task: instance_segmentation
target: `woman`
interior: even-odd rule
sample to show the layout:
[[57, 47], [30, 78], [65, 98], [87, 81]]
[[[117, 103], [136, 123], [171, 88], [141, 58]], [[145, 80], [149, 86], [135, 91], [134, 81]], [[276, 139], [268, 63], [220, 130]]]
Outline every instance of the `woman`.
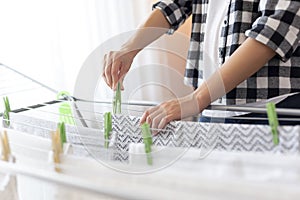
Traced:
[[[141, 123], [146, 122], [150, 123], [152, 128], [160, 129], [173, 120], [180, 119], [200, 113], [212, 102], [222, 97], [223, 104], [229, 105], [247, 103], [269, 98], [284, 94], [300, 91], [300, 49], [299, 45], [300, 35], [300, 2], [291, 0], [187, 0], [164, 0], [154, 5], [154, 9], [146, 21], [131, 39], [118, 52], [111, 52], [105, 56], [103, 75], [104, 79], [109, 86], [114, 89], [118, 81], [123, 79], [129, 69], [134, 58], [139, 51], [164, 33], [163, 29], [155, 34], [147, 35], [145, 40], [145, 28], [152, 27], [169, 29], [168, 34], [173, 33], [192, 14], [192, 32], [184, 82], [195, 87], [195, 91], [191, 94], [182, 98], [171, 100], [149, 109], [142, 116]], [[214, 69], [212, 73], [206, 72]]]

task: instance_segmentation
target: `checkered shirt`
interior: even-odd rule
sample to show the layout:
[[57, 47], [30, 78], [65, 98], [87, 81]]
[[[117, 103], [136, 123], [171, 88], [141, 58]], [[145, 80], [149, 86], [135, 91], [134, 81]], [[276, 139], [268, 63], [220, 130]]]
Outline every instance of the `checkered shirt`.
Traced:
[[[248, 37], [252, 38], [266, 45], [275, 51], [278, 54], [267, 63], [262, 68], [223, 97], [227, 105], [249, 103], [293, 92], [300, 92], [300, 10], [300, 0], [231, 0], [221, 30], [219, 49], [219, 63], [223, 64], [246, 39]], [[209, 0], [163, 0], [153, 5], [153, 7], [161, 10], [172, 27], [168, 32], [170, 35], [180, 27], [191, 14], [192, 16], [192, 30], [189, 50], [187, 60], [185, 75], [185, 83], [196, 88], [200, 85], [203, 80], [203, 54], [205, 51], [203, 47], [208, 6]]]

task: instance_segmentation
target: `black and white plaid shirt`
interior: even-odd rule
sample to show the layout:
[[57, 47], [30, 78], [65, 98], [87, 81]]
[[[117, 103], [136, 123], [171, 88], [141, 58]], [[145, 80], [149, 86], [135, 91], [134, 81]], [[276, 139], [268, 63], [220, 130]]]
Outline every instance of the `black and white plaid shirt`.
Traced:
[[[220, 37], [219, 52], [219, 60], [220, 64], [224, 63], [235, 50], [245, 41], [247, 37], [251, 37], [273, 49], [278, 54], [256, 73], [225, 95], [226, 105], [248, 103], [281, 95], [294, 92], [300, 92], [300, 24], [300, 0], [231, 0], [229, 4], [227, 15], [224, 20]], [[202, 63], [204, 50], [202, 45], [206, 33], [204, 32], [206, 23], [207, 11], [209, 0], [162, 0], [154, 5], [154, 8], [160, 9], [166, 17], [171, 26], [169, 33], [173, 32], [192, 14], [192, 31], [185, 75], [185, 83], [196, 88], [200, 85], [203, 78]]]

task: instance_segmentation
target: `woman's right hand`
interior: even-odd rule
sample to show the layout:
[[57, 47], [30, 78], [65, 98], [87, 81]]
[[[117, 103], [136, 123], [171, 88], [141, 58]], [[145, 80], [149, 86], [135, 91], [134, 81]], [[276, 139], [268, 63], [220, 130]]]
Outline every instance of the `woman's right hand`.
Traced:
[[123, 80], [126, 74], [129, 70], [133, 61], [134, 58], [138, 52], [138, 50], [129, 51], [127, 50], [121, 49], [123, 50], [115, 51], [111, 51], [104, 56], [104, 62], [102, 76], [107, 85], [114, 90], [115, 90], [119, 81], [121, 82], [121, 88], [124, 89], [123, 86]]
[[126, 74], [129, 70], [133, 61], [133, 60], [137, 53], [154, 41], [167, 32], [167, 31], [171, 26], [166, 18], [162, 12], [158, 9], [154, 9], [153, 11], [143, 24], [139, 28], [134, 35], [123, 45], [119, 51], [112, 51], [108, 53], [104, 56], [104, 63], [102, 76], [109, 87], [115, 90], [118, 82], [121, 81], [121, 87], [123, 88], [122, 82]]

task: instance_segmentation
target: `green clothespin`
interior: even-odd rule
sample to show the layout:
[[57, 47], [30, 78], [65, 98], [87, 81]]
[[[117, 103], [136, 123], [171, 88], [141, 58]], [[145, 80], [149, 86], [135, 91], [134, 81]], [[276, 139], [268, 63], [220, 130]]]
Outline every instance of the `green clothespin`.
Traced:
[[[67, 123], [65, 124], [75, 125], [75, 122], [72, 113], [72, 109], [69, 103], [65, 102], [63, 104], [62, 102], [60, 106], [59, 107], [59, 121], [62, 122]], [[65, 96], [69, 96], [69, 93], [65, 91], [64, 91], [57, 93], [57, 99], [58, 99]]]
[[272, 134], [273, 134], [273, 141], [275, 145], [278, 145], [279, 143], [278, 128], [279, 124], [276, 111], [275, 108], [275, 104], [273, 103], [268, 103], [266, 104], [267, 110], [268, 119]]
[[63, 144], [67, 142], [66, 133], [65, 123], [63, 122], [59, 123], [58, 124], [58, 128], [60, 135], [61, 141], [61, 145], [63, 149]]
[[152, 140], [152, 136], [149, 124], [147, 123], [145, 123], [141, 125], [142, 133], [143, 140], [145, 145], [145, 152], [147, 155], [147, 161], [148, 165], [152, 165], [153, 162], [151, 152], [152, 151], [151, 148], [153, 142]]
[[10, 114], [9, 114], [11, 111], [9, 100], [7, 96], [5, 97], [3, 97], [5, 109], [3, 115], [4, 123], [8, 126], [10, 126]]
[[112, 130], [112, 116], [110, 112], [106, 112], [104, 115], [104, 137], [105, 141], [104, 146], [106, 148], [108, 148], [109, 144], [109, 140], [110, 134]]
[[120, 82], [118, 82], [113, 101], [113, 114], [121, 114], [121, 86]]

